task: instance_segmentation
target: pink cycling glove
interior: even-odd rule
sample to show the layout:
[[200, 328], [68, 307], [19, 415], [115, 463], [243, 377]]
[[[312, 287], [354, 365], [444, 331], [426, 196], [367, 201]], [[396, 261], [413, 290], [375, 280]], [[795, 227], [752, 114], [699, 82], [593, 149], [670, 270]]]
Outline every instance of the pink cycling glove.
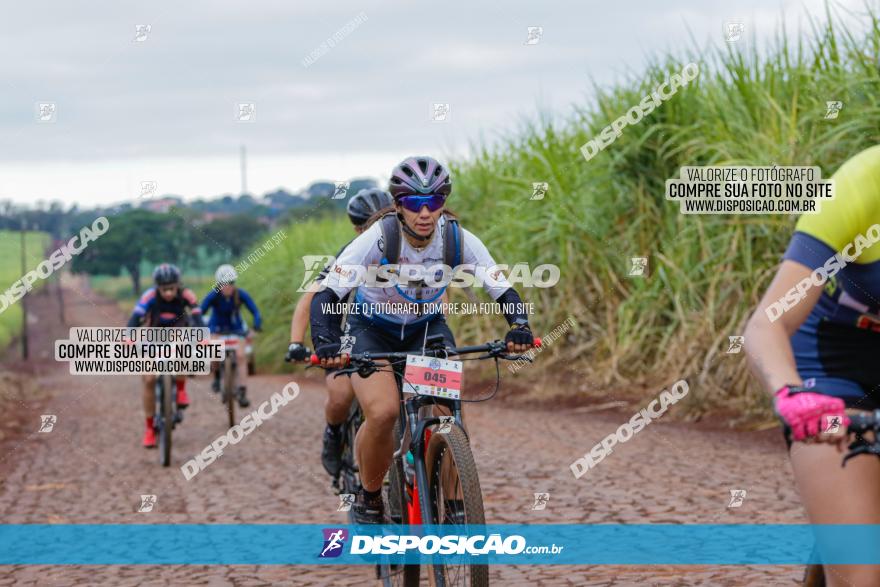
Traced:
[[849, 418], [845, 415], [845, 405], [842, 399], [818, 393], [792, 390], [789, 386], [785, 386], [774, 394], [775, 398], [775, 412], [790, 426], [794, 440], [799, 441], [812, 436], [816, 436], [826, 427], [825, 422], [827, 416], [837, 416], [841, 418], [841, 426], [848, 426], [850, 422]]

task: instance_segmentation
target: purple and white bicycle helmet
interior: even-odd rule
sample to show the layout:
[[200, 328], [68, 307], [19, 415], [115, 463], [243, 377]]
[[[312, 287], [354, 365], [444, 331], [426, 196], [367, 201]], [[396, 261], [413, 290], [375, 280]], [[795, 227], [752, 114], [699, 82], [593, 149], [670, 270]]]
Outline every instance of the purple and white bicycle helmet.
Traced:
[[393, 170], [389, 184], [389, 192], [395, 200], [400, 197], [412, 195], [424, 195], [435, 194], [447, 196], [452, 192], [452, 185], [451, 178], [448, 169], [435, 159], [427, 156], [412, 156], [399, 163]]

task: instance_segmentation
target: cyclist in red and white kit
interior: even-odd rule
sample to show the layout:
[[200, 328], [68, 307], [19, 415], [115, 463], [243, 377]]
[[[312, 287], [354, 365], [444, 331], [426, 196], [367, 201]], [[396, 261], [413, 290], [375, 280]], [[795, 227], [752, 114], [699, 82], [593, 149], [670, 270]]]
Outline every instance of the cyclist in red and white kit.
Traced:
[[[127, 324], [128, 327], [171, 327], [204, 326], [200, 307], [196, 296], [190, 289], [182, 287], [180, 270], [173, 264], [160, 264], [154, 271], [153, 276], [155, 285], [143, 293], [135, 307]], [[145, 429], [142, 443], [145, 448], [155, 448], [157, 444], [153, 418], [155, 397], [154, 396], [155, 375], [144, 375], [143, 379], [143, 390], [142, 399], [145, 417]], [[186, 378], [179, 375], [176, 379], [178, 408], [185, 409], [190, 404], [185, 388]]]

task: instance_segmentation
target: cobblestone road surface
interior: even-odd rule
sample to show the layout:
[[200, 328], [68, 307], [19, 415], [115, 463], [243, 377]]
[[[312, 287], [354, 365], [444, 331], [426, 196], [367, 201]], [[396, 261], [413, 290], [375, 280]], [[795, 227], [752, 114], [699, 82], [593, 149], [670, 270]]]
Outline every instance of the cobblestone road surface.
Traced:
[[[39, 367], [27, 382], [49, 392], [49, 399], [38, 406], [27, 403], [5, 407], [24, 418], [25, 432], [0, 444], [0, 519], [4, 523], [345, 523], [344, 513], [335, 512], [338, 501], [319, 462], [323, 387], [298, 373], [287, 376], [258, 376], [250, 380], [250, 393], [255, 406], [294, 379], [303, 387], [300, 396], [189, 482], [177, 467], [225, 431], [223, 410], [204, 377], [187, 381], [192, 404], [174, 438], [175, 467], [160, 468], [156, 452], [139, 447], [143, 425], [137, 377], [74, 377], [51, 359], [52, 341], [67, 332], [55, 322], [54, 296], [34, 296], [36, 323], [31, 323], [33, 360]], [[468, 406], [468, 417], [489, 523], [805, 523], [782, 444], [764, 434], [698, 430], [686, 424], [655, 422], [577, 481], [567, 466], [629, 417], [623, 413], [521, 409], [496, 401]], [[375, 585], [370, 567], [236, 566], [21, 566], [0, 568], [0, 585], [218, 585]], [[802, 574], [800, 567], [618, 566], [509, 566], [490, 569], [494, 585], [794, 585]], [[71, 325], [121, 325], [125, 318], [115, 304], [97, 297], [79, 282], [72, 282], [67, 294], [67, 318]], [[152, 513], [137, 513], [141, 494], [156, 494], [157, 502]], [[58, 415], [52, 433], [37, 433], [41, 413]], [[746, 489], [747, 496], [740, 508], [727, 508], [731, 489]], [[550, 492], [546, 510], [532, 511], [534, 492]]]

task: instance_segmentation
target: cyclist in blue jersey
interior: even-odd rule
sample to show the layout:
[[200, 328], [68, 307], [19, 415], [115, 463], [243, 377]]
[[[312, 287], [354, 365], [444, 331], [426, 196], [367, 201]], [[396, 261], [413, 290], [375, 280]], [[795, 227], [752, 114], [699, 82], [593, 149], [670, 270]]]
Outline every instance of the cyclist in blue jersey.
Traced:
[[[201, 305], [202, 312], [206, 315], [210, 314], [208, 325], [212, 334], [235, 334], [244, 338], [248, 337], [248, 325], [241, 316], [240, 309], [242, 304], [251, 312], [254, 322], [253, 329], [258, 332], [261, 330], [262, 318], [254, 301], [247, 291], [234, 285], [239, 276], [232, 265], [226, 264], [219, 266], [215, 274], [216, 286], [204, 299]], [[247, 369], [240, 369], [238, 375], [240, 384], [237, 393], [238, 403], [243, 409], [251, 404], [246, 395], [247, 391], [245, 381]], [[220, 371], [218, 363], [212, 363], [213, 374], [212, 391], [219, 392], [220, 387]], [[236, 348], [238, 365], [247, 365], [244, 344], [239, 344]]]
[[[880, 372], [874, 362], [880, 355], [880, 162], [880, 145], [851, 157], [833, 176], [835, 194], [832, 200], [822, 200], [819, 213], [801, 215], [777, 273], [745, 330], [745, 347], [751, 367], [773, 397], [775, 411], [784, 424], [796, 483], [812, 524], [880, 524], [880, 459], [872, 455], [857, 456], [841, 467], [842, 454], [847, 444], [848, 412], [880, 409]], [[828, 585], [880, 585], [880, 565], [829, 565], [824, 576]]]

